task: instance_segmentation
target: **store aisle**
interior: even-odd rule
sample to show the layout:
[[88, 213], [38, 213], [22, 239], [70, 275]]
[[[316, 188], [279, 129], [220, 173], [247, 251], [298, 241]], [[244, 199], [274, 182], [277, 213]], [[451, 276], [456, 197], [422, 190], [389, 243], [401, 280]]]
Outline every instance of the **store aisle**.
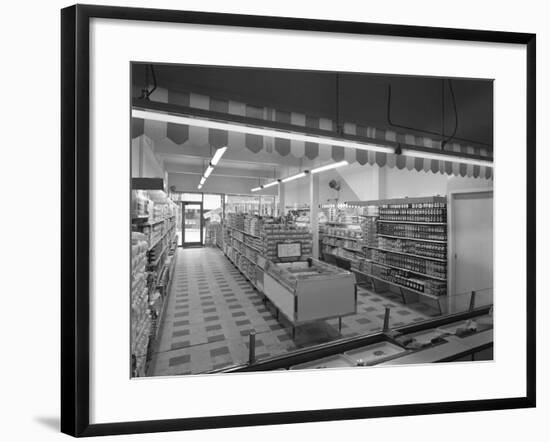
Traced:
[[[165, 375], [199, 373], [237, 363], [245, 362], [248, 356], [247, 337], [251, 329], [255, 330], [258, 336], [257, 344], [258, 356], [264, 357], [268, 354], [279, 354], [295, 347], [264, 304], [260, 296], [217, 248], [192, 248], [190, 249], [179, 249], [173, 285], [167, 303], [165, 317], [163, 322], [158, 352], [152, 363], [151, 375]], [[270, 336], [264, 336], [268, 330]]]
[[[157, 354], [153, 356], [149, 374], [156, 376], [202, 373], [206, 371], [244, 362], [248, 359], [248, 336], [251, 329], [256, 332], [256, 356], [260, 358], [277, 355], [305, 346], [338, 338], [338, 319], [307, 324], [297, 328], [294, 341], [290, 330], [277, 321], [274, 308], [270, 303], [264, 304], [263, 298], [247, 281], [218, 248], [190, 248], [179, 249], [172, 289], [167, 301]], [[346, 337], [381, 329], [386, 305], [392, 307], [392, 325], [397, 326], [426, 319], [430, 313], [426, 307], [415, 305], [401, 305], [399, 295], [380, 296], [362, 288], [358, 288], [358, 313], [342, 319], [342, 336]]]

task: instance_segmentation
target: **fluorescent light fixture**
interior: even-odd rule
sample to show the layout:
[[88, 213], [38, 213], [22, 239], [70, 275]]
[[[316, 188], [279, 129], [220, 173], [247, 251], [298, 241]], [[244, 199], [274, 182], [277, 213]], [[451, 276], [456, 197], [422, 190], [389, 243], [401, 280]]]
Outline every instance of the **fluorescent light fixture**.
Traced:
[[203, 176], [202, 178], [201, 176], [200, 184], [203, 185], [206, 180], [207, 179]]
[[390, 153], [394, 153], [395, 148], [373, 143], [360, 142], [349, 140], [345, 140], [323, 136], [311, 135], [300, 133], [283, 131], [255, 126], [249, 126], [242, 124], [210, 120], [204, 118], [169, 114], [161, 112], [137, 109], [132, 109], [132, 117], [156, 121], [160, 121], [178, 124], [188, 125], [212, 129], [216, 129], [235, 132], [290, 140], [307, 142], [352, 148], [362, 150]]
[[401, 154], [404, 155], [413, 157], [429, 159], [446, 161], [458, 163], [469, 164], [481, 166], [493, 167], [493, 161], [473, 158], [463, 157], [459, 155], [452, 155], [442, 154], [434, 152], [419, 151], [412, 149], [407, 148], [403, 148]]
[[279, 182], [279, 180], [275, 180], [275, 181], [265, 184], [261, 187], [266, 188], [267, 188], [277, 185]]
[[212, 166], [216, 166], [223, 155], [227, 149], [227, 147], [222, 147], [217, 149], [210, 163], [211, 163]]
[[310, 173], [314, 174], [339, 167], [350, 164], [345, 160], [338, 162], [329, 164], [312, 169]]
[[209, 165], [204, 173], [204, 177], [205, 179], [209, 177], [213, 170], [213, 167], [210, 165]]
[[287, 177], [281, 180], [284, 183], [295, 180], [306, 176], [307, 172], [302, 172], [295, 175]]
[[253, 192], [255, 192], [260, 190], [264, 187], [260, 186], [258, 187], [256, 187], [250, 190]]
[[202, 184], [199, 184], [198, 187], [199, 191], [202, 187]]
[[[180, 124], [235, 132], [298, 141], [309, 142], [376, 152], [395, 154], [395, 148], [370, 142], [347, 140], [318, 135], [311, 135], [298, 132], [292, 132], [267, 128], [259, 126], [248, 126], [244, 124], [212, 120], [206, 118], [183, 115], [177, 115], [156, 111], [137, 109], [132, 109], [132, 117], [136, 118]], [[439, 160], [493, 167], [493, 161], [486, 160], [434, 153], [418, 150], [403, 148], [401, 153], [406, 156]], [[223, 151], [219, 156], [223, 155]]]

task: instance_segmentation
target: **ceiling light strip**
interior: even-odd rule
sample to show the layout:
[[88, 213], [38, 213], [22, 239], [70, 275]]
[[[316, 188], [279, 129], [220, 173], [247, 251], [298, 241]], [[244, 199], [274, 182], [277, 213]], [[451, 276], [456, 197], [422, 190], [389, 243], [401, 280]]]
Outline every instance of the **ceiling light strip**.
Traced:
[[476, 165], [480, 166], [493, 167], [494, 165], [493, 160], [485, 160], [476, 158], [466, 157], [458, 155], [450, 154], [446, 154], [434, 152], [429, 152], [416, 150], [408, 148], [403, 148], [400, 154], [412, 157], [429, 159], [434, 160], [447, 161], [459, 163]]
[[211, 162], [210, 162], [212, 166], [216, 166], [227, 149], [227, 147], [222, 147], [217, 149], [213, 157], [212, 158]]
[[286, 183], [306, 176], [308, 172], [306, 171], [305, 171], [292, 176], [291, 176], [281, 179], [281, 182]]
[[285, 131], [255, 126], [250, 126], [243, 124], [224, 122], [195, 117], [163, 113], [138, 109], [132, 109], [132, 117], [156, 121], [160, 121], [178, 124], [191, 125], [191, 126], [229, 131], [240, 133], [285, 139], [293, 141], [299, 141], [345, 147], [357, 149], [388, 153], [394, 153], [395, 148], [371, 143], [362, 143], [349, 140]]
[[262, 121], [255, 121], [253, 125], [242, 122], [230, 122], [204, 117], [181, 114], [176, 115], [159, 110], [151, 110], [139, 108], [132, 108], [132, 117], [137, 118], [181, 124], [212, 129], [216, 129], [254, 135], [321, 144], [325, 144], [363, 150], [393, 154], [400, 154], [418, 158], [422, 158], [493, 167], [493, 159], [473, 156], [457, 155], [457, 152], [448, 152], [444, 153], [430, 152], [419, 147], [406, 147], [402, 145], [391, 146], [379, 144], [372, 142], [354, 140], [292, 131], [293, 127], [286, 131], [284, 128], [278, 129], [261, 126]]
[[310, 171], [311, 174], [314, 174], [322, 172], [328, 170], [344, 166], [349, 164], [348, 161], [344, 160], [339, 162], [329, 164], [315, 168]]
[[202, 177], [198, 186], [198, 189], [201, 189], [207, 179], [213, 171], [215, 164], [216, 166], [227, 149], [227, 147], [222, 147], [217, 149]]
[[274, 181], [263, 185], [262, 188], [268, 188], [276, 185], [279, 184], [279, 180], [276, 180]]

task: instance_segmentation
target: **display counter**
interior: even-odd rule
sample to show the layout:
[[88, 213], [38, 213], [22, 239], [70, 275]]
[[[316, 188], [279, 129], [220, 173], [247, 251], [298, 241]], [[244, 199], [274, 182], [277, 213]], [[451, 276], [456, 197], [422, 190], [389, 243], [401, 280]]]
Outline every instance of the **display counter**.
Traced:
[[266, 260], [263, 278], [263, 291], [265, 295], [277, 308], [293, 326], [312, 321], [330, 319], [356, 313], [356, 303], [357, 297], [354, 274], [311, 258], [306, 261], [300, 261], [285, 263], [274, 263]]
[[[484, 315], [477, 318], [455, 322], [439, 327], [425, 329], [406, 334], [400, 333], [388, 333], [390, 339], [349, 350], [337, 355], [327, 357], [290, 367], [290, 369], [304, 369], [334, 367], [339, 367], [350, 366], [399, 365], [452, 361], [459, 360], [467, 355], [475, 359], [474, 355], [492, 346], [493, 340], [492, 316]], [[337, 365], [332, 361], [338, 361]]]
[[395, 365], [476, 360], [493, 360], [493, 319], [490, 305], [468, 311], [425, 321], [410, 324], [386, 331], [344, 338], [291, 352], [252, 363], [231, 367], [220, 371], [231, 372], [266, 371], [270, 370], [291, 369], [340, 368], [345, 367]]

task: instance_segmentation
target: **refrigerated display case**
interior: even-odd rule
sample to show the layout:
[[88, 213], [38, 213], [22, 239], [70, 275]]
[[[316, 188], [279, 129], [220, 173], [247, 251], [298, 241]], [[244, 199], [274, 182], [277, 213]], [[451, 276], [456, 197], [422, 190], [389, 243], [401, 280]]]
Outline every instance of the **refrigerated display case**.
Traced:
[[277, 308], [294, 327], [305, 322], [330, 319], [356, 313], [356, 305], [357, 297], [354, 274], [323, 262], [311, 258], [306, 261], [297, 261], [285, 263], [274, 263], [270, 261], [266, 261], [263, 278], [263, 291], [265, 295]]

